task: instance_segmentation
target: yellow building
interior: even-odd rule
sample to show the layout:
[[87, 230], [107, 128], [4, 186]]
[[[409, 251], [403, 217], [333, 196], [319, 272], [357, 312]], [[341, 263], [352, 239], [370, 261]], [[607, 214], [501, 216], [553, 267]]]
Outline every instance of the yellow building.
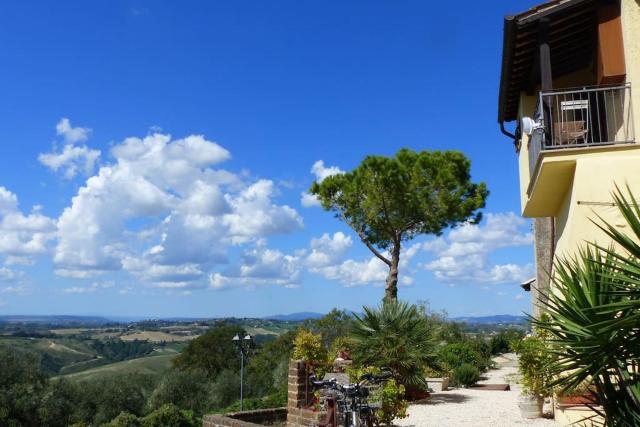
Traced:
[[[505, 17], [503, 51], [498, 120], [504, 133], [513, 139], [518, 157], [522, 215], [534, 219], [536, 279], [530, 287], [535, 316], [541, 311], [536, 302], [549, 292], [549, 275], [554, 257], [571, 255], [588, 240], [607, 245], [606, 236], [590, 221], [598, 215], [620, 227], [626, 227], [612, 202], [611, 194], [616, 183], [622, 187], [628, 184], [636, 195], [640, 195], [640, 146], [635, 130], [640, 131], [640, 0], [603, 1], [599, 0], [556, 0], [539, 5], [518, 15]], [[509, 132], [504, 128], [507, 122], [515, 122], [515, 131]]]

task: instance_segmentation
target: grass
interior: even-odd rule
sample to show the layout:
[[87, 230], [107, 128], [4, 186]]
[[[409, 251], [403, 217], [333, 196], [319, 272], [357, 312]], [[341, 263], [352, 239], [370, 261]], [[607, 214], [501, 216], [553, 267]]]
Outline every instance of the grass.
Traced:
[[69, 374], [62, 377], [75, 380], [92, 380], [100, 377], [118, 374], [125, 374], [138, 373], [154, 375], [160, 375], [170, 368], [172, 359], [176, 356], [176, 352], [171, 354], [164, 354], [134, 359], [105, 365], [81, 371], [81, 372]]

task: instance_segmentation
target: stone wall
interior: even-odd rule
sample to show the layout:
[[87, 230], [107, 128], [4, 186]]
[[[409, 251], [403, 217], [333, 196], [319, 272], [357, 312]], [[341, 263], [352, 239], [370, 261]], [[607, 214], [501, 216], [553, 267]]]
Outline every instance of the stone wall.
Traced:
[[221, 415], [216, 414], [206, 415], [203, 419], [203, 427], [251, 427], [267, 425], [282, 424], [287, 420], [287, 407], [275, 408], [238, 412]]

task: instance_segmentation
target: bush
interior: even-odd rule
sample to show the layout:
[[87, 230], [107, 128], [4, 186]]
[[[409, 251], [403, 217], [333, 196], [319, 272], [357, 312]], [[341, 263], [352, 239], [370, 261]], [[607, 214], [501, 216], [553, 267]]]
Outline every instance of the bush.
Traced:
[[300, 329], [294, 340], [293, 358], [297, 359], [301, 359], [307, 362], [307, 366], [313, 369], [317, 377], [322, 378], [327, 371], [329, 365], [327, 352], [322, 343], [322, 338], [320, 334], [316, 334], [304, 329]]
[[522, 381], [523, 389], [532, 395], [541, 396], [547, 396], [551, 394], [551, 384], [553, 377], [550, 371], [550, 366], [554, 359], [553, 355], [545, 342], [542, 338], [535, 336], [531, 336], [523, 339], [515, 345], [515, 350], [519, 357], [519, 371], [522, 376]]
[[149, 414], [141, 419], [141, 427], [196, 427], [200, 425], [198, 421], [194, 416], [192, 411], [182, 410], [172, 404], [167, 404]]
[[474, 366], [480, 371], [484, 371], [489, 367], [491, 363], [489, 359], [481, 354], [477, 349], [477, 346], [470, 342], [461, 342], [457, 343], [447, 344], [440, 349], [439, 355], [442, 361], [452, 368], [455, 369], [464, 364], [468, 364]]
[[510, 329], [501, 330], [498, 334], [491, 337], [490, 343], [489, 343], [492, 355], [506, 353], [513, 350], [512, 343], [519, 341], [524, 337], [524, 333], [520, 330], [509, 328]]
[[115, 418], [109, 422], [103, 425], [102, 427], [141, 427], [141, 423], [140, 419], [136, 416], [130, 413], [123, 411]]
[[477, 367], [470, 364], [465, 363], [454, 369], [453, 377], [453, 381], [455, 385], [467, 387], [472, 385], [476, 383], [480, 378], [480, 372]]
[[405, 389], [403, 385], [398, 385], [393, 379], [386, 382], [381, 389], [381, 405], [380, 409], [376, 410], [376, 425], [392, 426], [395, 419], [405, 418], [408, 416], [406, 411], [408, 406], [405, 396]]
[[[286, 390], [261, 398], [251, 398], [243, 400], [243, 410], [253, 410], [275, 408], [287, 406], [287, 398], [288, 398]], [[238, 400], [232, 404], [221, 410], [216, 412], [223, 413], [236, 412], [240, 411], [240, 401]]]

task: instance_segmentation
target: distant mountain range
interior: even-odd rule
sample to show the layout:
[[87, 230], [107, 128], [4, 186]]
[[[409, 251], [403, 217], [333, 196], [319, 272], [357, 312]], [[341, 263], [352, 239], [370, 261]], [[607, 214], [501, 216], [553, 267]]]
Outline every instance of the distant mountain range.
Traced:
[[456, 317], [449, 319], [458, 322], [462, 322], [470, 324], [484, 324], [488, 325], [493, 324], [523, 324], [527, 323], [527, 319], [525, 316], [509, 315], [495, 315], [491, 316], [482, 316], [476, 317], [472, 316], [466, 317]]
[[309, 319], [317, 319], [322, 317], [326, 314], [311, 312], [296, 312], [298, 313], [284, 314], [268, 316], [264, 318], [270, 320], [283, 321], [293, 321], [293, 322], [306, 320]]
[[87, 325], [95, 325], [97, 326], [106, 324], [115, 323], [115, 321], [104, 317], [94, 316], [83, 316], [61, 315], [0, 315], [0, 323], [10, 323], [14, 324], [19, 323], [44, 324], [49, 324], [63, 326], [69, 326], [78, 324]]
[[[0, 323], [17, 323], [50, 324], [63, 326], [80, 325], [78, 324], [99, 326], [107, 324], [120, 323], [126, 323], [140, 321], [150, 318], [140, 317], [116, 317], [61, 315], [0, 315]], [[491, 316], [467, 316], [450, 318], [450, 320], [457, 322], [462, 322], [470, 324], [486, 325], [501, 324], [526, 324], [528, 319], [524, 316], [510, 315], [493, 315]], [[326, 314], [314, 312], [296, 312], [296, 313], [272, 315], [263, 317], [263, 319], [269, 320], [293, 322], [298, 322], [310, 319], [317, 319], [322, 317]], [[184, 321], [207, 320], [202, 318], [190, 318], [169, 317], [165, 318], [156, 318], [156, 320], [177, 321]]]

